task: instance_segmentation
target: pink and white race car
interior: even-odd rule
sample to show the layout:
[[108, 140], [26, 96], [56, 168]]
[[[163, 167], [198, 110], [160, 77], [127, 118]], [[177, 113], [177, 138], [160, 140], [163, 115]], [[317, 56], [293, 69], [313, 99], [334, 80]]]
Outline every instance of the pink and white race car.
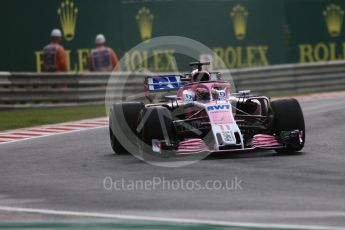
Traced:
[[[174, 156], [207, 152], [227, 152], [263, 149], [268, 149], [283, 153], [300, 151], [305, 145], [305, 128], [303, 114], [297, 99], [287, 99], [271, 101], [268, 97], [252, 95], [250, 91], [231, 92], [231, 86], [229, 82], [222, 81], [220, 73], [214, 72], [209, 72], [202, 70], [202, 66], [209, 63], [196, 62], [189, 65], [197, 67], [190, 74], [147, 77], [144, 83], [146, 102], [124, 102], [113, 105], [110, 115], [110, 138], [112, 147], [115, 153], [140, 153], [156, 156]], [[175, 92], [175, 96], [165, 96], [170, 92]]]

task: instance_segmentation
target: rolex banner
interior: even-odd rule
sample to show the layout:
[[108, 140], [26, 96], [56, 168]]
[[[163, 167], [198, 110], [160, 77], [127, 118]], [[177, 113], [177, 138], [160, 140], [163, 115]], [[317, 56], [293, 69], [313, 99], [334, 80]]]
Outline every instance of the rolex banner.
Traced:
[[[49, 42], [51, 29], [60, 28], [63, 33], [62, 45], [66, 48], [70, 72], [82, 72], [87, 71], [87, 58], [94, 45], [95, 36], [100, 33], [104, 34], [107, 40], [107, 45], [113, 48], [119, 57], [123, 57], [121, 67], [124, 71], [137, 70], [136, 60], [144, 60], [148, 55], [155, 57], [143, 66], [152, 71], [176, 71], [176, 63], [172, 64], [169, 60], [174, 56], [174, 49], [165, 48], [149, 55], [146, 50], [132, 50], [138, 44], [160, 36], [182, 36], [201, 42], [219, 56], [227, 68], [257, 67], [285, 63], [304, 63], [345, 59], [345, 27], [344, 22], [345, 0], [339, 0], [182, 0], [174, 0], [164, 1], [160, 0], [142, 1], [124, 0], [120, 1], [108, 0], [33, 0], [29, 1], [11, 0], [2, 0], [2, 12], [0, 16], [1, 33], [0, 40], [2, 45], [1, 50], [0, 71], [33, 71], [40, 72], [42, 68], [42, 48]], [[215, 59], [213, 65], [215, 69], [224, 67]], [[187, 65], [179, 64], [179, 69], [188, 69]], [[178, 63], [186, 60], [182, 57], [176, 59]]]

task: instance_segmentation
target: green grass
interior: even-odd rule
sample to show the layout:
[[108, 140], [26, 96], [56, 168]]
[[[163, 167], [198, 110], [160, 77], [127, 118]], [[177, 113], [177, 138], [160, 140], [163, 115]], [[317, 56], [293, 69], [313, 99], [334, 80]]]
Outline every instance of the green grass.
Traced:
[[37, 126], [41, 125], [58, 123], [70, 121], [74, 121], [84, 119], [106, 116], [105, 108], [102, 104], [98, 106], [84, 106], [74, 107], [52, 108], [44, 108], [24, 109], [20, 109], [8, 111], [0, 111], [0, 131], [12, 129], [23, 128]]

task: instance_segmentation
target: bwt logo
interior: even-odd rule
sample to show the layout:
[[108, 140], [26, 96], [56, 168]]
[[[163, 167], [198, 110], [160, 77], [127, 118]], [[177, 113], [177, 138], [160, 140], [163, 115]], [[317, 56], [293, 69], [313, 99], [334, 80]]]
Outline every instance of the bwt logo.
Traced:
[[208, 106], [207, 109], [209, 111], [226, 110], [229, 110], [230, 109], [230, 105], [228, 104], [224, 104], [226, 105], [216, 105]]

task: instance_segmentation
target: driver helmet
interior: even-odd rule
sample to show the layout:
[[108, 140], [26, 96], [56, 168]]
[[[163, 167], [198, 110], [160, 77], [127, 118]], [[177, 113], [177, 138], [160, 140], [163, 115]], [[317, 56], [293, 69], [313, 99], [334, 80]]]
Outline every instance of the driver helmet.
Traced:
[[195, 91], [196, 100], [199, 101], [203, 101], [210, 100], [210, 94], [208, 90], [204, 88], [197, 88]]

